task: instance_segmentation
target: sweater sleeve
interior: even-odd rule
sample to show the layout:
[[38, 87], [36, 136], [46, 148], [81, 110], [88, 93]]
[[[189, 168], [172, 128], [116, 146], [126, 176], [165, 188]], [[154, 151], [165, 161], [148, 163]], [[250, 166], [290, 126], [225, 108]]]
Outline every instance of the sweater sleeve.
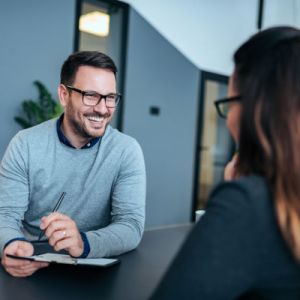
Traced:
[[257, 261], [255, 258], [255, 249], [257, 245], [256, 238], [257, 234], [253, 218], [251, 206], [244, 190], [234, 183], [226, 183], [217, 189], [209, 200], [205, 215], [197, 223], [163, 279], [155, 293], [151, 299], [211, 299], [235, 299], [250, 288], [256, 275], [255, 272]]
[[90, 252], [88, 257], [105, 257], [118, 255], [136, 248], [142, 237], [144, 229], [145, 215], [146, 180], [144, 160], [141, 148], [135, 140], [131, 145], [128, 145], [122, 156], [119, 173], [111, 191], [112, 204], [111, 209], [111, 223], [106, 227], [98, 230], [87, 232], [87, 237], [90, 244]]
[[10, 240], [17, 238], [23, 238], [24, 236], [21, 230], [22, 223], [21, 223], [24, 218], [24, 214], [27, 209], [28, 205], [29, 189], [27, 171], [26, 147], [22, 142], [19, 134], [17, 134], [10, 143], [1, 162], [0, 169], [0, 248], [2, 253], [4, 245]]

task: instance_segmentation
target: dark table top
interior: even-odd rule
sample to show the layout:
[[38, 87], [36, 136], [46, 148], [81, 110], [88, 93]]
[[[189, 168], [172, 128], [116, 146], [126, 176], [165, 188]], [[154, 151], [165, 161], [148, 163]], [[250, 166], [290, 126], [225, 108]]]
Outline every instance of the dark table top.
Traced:
[[1, 266], [0, 268], [0, 300], [44, 300], [53, 299], [57, 300], [64, 299], [86, 299], [91, 300], [95, 299], [122, 300], [139, 300], [148, 299], [154, 290], [191, 228], [191, 225], [186, 225], [165, 229], [161, 229], [146, 231], [141, 243], [137, 249], [121, 256], [120, 255], [121, 263], [105, 269], [94, 267], [59, 265], [52, 265], [45, 269], [40, 270], [28, 278], [15, 278], [7, 274]]

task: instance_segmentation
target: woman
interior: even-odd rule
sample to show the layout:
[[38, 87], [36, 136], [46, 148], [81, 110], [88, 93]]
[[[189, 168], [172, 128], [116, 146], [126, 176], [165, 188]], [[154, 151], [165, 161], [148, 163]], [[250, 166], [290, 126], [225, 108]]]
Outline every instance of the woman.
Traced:
[[227, 125], [239, 148], [239, 155], [235, 159], [233, 172], [227, 169], [226, 175], [230, 180], [219, 185], [212, 194], [208, 202], [206, 213], [196, 225], [151, 299], [300, 299], [300, 110], [300, 30], [289, 27], [275, 27], [260, 32], [252, 37], [237, 50], [234, 56], [235, 69], [230, 79], [228, 98], [216, 102], [217, 110], [223, 117], [227, 117]]

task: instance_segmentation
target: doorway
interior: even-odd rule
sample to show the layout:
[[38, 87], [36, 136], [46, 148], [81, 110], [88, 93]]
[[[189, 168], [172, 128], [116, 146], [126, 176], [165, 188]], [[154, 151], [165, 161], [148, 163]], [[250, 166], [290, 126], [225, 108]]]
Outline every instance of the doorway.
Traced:
[[205, 207], [208, 197], [214, 186], [223, 180], [223, 174], [225, 166], [233, 154], [234, 150], [234, 143], [226, 126], [226, 120], [220, 118], [217, 114], [214, 103], [215, 100], [227, 96], [228, 78], [229, 77], [213, 73], [202, 71], [201, 74], [201, 90], [199, 110], [198, 137], [196, 156], [194, 198], [194, 210], [192, 213], [192, 218], [194, 221], [194, 211]]
[[[112, 0], [77, 0], [77, 8], [76, 29], [74, 51], [100, 51], [110, 56], [113, 60], [118, 68], [117, 81], [117, 86], [118, 92], [124, 95], [124, 82], [127, 36], [128, 12], [129, 6], [125, 3]], [[122, 98], [112, 121], [110, 125], [122, 131], [122, 113], [124, 104], [124, 96]]]

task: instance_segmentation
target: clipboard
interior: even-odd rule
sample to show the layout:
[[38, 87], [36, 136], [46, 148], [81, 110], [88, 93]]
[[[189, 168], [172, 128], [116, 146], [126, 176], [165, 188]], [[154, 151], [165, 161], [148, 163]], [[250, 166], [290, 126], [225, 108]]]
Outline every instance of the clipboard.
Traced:
[[44, 254], [29, 256], [19, 256], [8, 254], [5, 255], [9, 257], [16, 259], [23, 259], [32, 261], [47, 262], [49, 263], [64, 264], [82, 266], [88, 266], [101, 267], [103, 268], [111, 266], [116, 264], [120, 262], [120, 260], [119, 259], [111, 258], [75, 258], [65, 254], [48, 253], [44, 253]]

